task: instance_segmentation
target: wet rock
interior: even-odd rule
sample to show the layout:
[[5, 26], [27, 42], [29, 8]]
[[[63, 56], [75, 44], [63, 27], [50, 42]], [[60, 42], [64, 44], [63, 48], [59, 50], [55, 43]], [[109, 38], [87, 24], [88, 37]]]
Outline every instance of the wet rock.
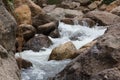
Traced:
[[15, 47], [15, 34], [17, 25], [15, 20], [11, 14], [7, 11], [2, 1], [4, 0], [0, 0], [0, 79], [3, 80], [20, 80], [20, 73], [18, 68], [16, 62], [14, 55]]
[[57, 29], [56, 29], [50, 33], [49, 36], [53, 38], [59, 38], [60, 36], [59, 30]]
[[[17, 31], [17, 36], [20, 36], [18, 35], [23, 34], [23, 36], [26, 41], [33, 37], [35, 34], [36, 30], [32, 25], [22, 24], [18, 26]], [[22, 31], [22, 33], [19, 32]]]
[[37, 32], [45, 35], [48, 35], [53, 31], [58, 28], [58, 22], [49, 22], [51, 23], [47, 23], [43, 25], [41, 25], [37, 28]]
[[76, 48], [72, 42], [68, 42], [66, 43], [61, 45], [53, 49], [50, 55], [49, 60], [60, 60], [67, 59], [71, 59], [75, 58], [78, 54], [75, 54]]
[[20, 6], [14, 9], [16, 10], [14, 11], [17, 17], [16, 18], [18, 22], [18, 24], [32, 24], [31, 16], [31, 12], [30, 9], [28, 5], [22, 5]]
[[[92, 27], [96, 25], [95, 21], [89, 18], [83, 18], [81, 21], [80, 19], [78, 23], [82, 25], [90, 27]], [[82, 23], [83, 24], [81, 24], [81, 23]]]
[[120, 31], [119, 33], [120, 28], [120, 24], [117, 24], [110, 26], [104, 35], [97, 39], [99, 41], [95, 42], [96, 43], [90, 46], [89, 50], [88, 50], [84, 52], [84, 49], [82, 54], [82, 52], [79, 53], [81, 54], [70, 63], [67, 65], [65, 69], [58, 74], [54, 78], [53, 80], [65, 80], [63, 79], [70, 80], [101, 80], [118, 80], [120, 79], [119, 75], [120, 77], [120, 71], [118, 70], [116, 65], [119, 64], [120, 64], [120, 39], [119, 41], [120, 37]]
[[29, 68], [33, 66], [31, 62], [21, 58], [16, 58], [17, 64], [19, 68], [19, 69], [24, 68], [25, 69]]
[[32, 38], [27, 42], [24, 44], [23, 50], [30, 50], [37, 51], [42, 50], [43, 47], [48, 48], [52, 43], [52, 41], [46, 36], [42, 34], [39, 34], [37, 35]]
[[120, 16], [120, 6], [119, 6], [115, 8], [110, 12], [116, 15]]
[[70, 18], [64, 18], [60, 20], [62, 22], [66, 24], [74, 25], [74, 20]]
[[97, 43], [97, 40], [95, 40], [91, 42], [78, 49], [76, 52], [76, 54], [80, 54], [87, 53], [91, 48], [91, 47]]
[[[90, 11], [92, 12], [88, 12], [86, 15], [86, 17], [90, 18], [94, 20], [96, 20], [94, 21], [100, 24], [98, 25], [109, 25], [116, 24], [120, 22], [120, 17], [116, 15], [106, 12], [102, 11]], [[112, 17], [109, 17], [110, 16]]]
[[77, 31], [71, 35], [70, 36], [69, 38], [72, 40], [81, 40], [78, 38], [84, 35], [85, 34], [79, 31]]

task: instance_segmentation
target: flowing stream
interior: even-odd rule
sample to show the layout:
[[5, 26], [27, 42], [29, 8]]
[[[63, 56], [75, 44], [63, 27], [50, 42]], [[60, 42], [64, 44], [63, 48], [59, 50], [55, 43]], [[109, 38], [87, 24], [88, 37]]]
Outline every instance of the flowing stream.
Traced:
[[[51, 41], [52, 39], [53, 45], [48, 48], [43, 48], [46, 50], [44, 51], [34, 52], [30, 50], [24, 51], [20, 53], [24, 59], [31, 61], [33, 63], [33, 67], [32, 67], [29, 69], [22, 70], [21, 75], [22, 73], [22, 80], [47, 80], [48, 77], [52, 77], [59, 72], [64, 69], [64, 68], [71, 60], [67, 59], [69, 60], [56, 61], [54, 60], [48, 61], [49, 56], [53, 48], [60, 45], [60, 44], [64, 44], [65, 42], [72, 41], [73, 43], [76, 47], [78, 49], [88, 43], [100, 36], [103, 35], [106, 29], [106, 28], [95, 26], [94, 28], [90, 28], [86, 26], [76, 25], [68, 25], [60, 22], [58, 27], [60, 32], [61, 37], [59, 38], [52, 38], [50, 37]], [[18, 54], [15, 55], [18, 57]]]

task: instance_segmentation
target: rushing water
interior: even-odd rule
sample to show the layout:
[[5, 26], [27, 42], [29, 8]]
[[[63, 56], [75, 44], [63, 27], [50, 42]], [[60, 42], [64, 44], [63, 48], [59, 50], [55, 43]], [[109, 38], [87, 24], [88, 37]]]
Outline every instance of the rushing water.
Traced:
[[[74, 45], [75, 45], [77, 49], [90, 42], [96, 38], [104, 34], [104, 33], [106, 29], [102, 27], [95, 26], [94, 28], [90, 28], [86, 26], [74, 25], [68, 25], [60, 22], [58, 27], [60, 32], [61, 37], [59, 38], [52, 38], [50, 37], [51, 41], [52, 39], [53, 45], [48, 48], [45, 48], [45, 51], [34, 52], [30, 50], [21, 52], [21, 54], [23, 58], [28, 60], [32, 62], [33, 63], [33, 67], [29, 68], [31, 69], [22, 70], [22, 80], [47, 80], [48, 77], [56, 76], [54, 75], [56, 74], [62, 70], [71, 60], [67, 60], [57, 61], [54, 60], [48, 61], [49, 56], [53, 48], [60, 45], [61, 44], [63, 44], [68, 41], [72, 41]], [[18, 55], [19, 54], [15, 55], [18, 56]]]

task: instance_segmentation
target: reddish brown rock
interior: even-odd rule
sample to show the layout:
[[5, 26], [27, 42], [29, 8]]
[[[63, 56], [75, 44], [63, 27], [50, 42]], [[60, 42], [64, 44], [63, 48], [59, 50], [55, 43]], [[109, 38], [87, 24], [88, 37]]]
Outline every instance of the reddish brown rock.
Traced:
[[31, 16], [31, 12], [29, 6], [27, 5], [22, 5], [18, 7], [17, 7], [14, 12], [15, 12], [16, 16], [16, 18], [19, 24], [32, 24]]

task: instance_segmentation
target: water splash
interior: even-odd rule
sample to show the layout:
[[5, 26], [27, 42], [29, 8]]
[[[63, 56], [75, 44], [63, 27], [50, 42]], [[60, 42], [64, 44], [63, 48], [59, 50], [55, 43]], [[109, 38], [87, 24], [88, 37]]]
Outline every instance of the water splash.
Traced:
[[[100, 36], [103, 35], [106, 29], [105, 28], [96, 26], [97, 27], [92, 28], [86, 27], [88, 26], [74, 25], [68, 25], [60, 22], [58, 27], [60, 32], [61, 37], [59, 38], [54, 38], [48, 37], [52, 40], [53, 44], [51, 47], [47, 48], [45, 48], [45, 51], [34, 52], [30, 50], [29, 51], [25, 51], [21, 52], [23, 58], [28, 60], [32, 62], [33, 63], [33, 67], [29, 68], [31, 69], [23, 70], [22, 73], [22, 80], [47, 80], [48, 77], [50, 77], [54, 76], [63, 69], [64, 69], [64, 67], [72, 60], [68, 60], [56, 61], [54, 60], [48, 61], [49, 56], [53, 48], [60, 45], [60, 44], [64, 44], [65, 42], [72, 41], [73, 43], [76, 47], [78, 49], [88, 43]], [[76, 38], [76, 40], [72, 40], [71, 37]], [[16, 58], [18, 55], [19, 54], [16, 54]]]

